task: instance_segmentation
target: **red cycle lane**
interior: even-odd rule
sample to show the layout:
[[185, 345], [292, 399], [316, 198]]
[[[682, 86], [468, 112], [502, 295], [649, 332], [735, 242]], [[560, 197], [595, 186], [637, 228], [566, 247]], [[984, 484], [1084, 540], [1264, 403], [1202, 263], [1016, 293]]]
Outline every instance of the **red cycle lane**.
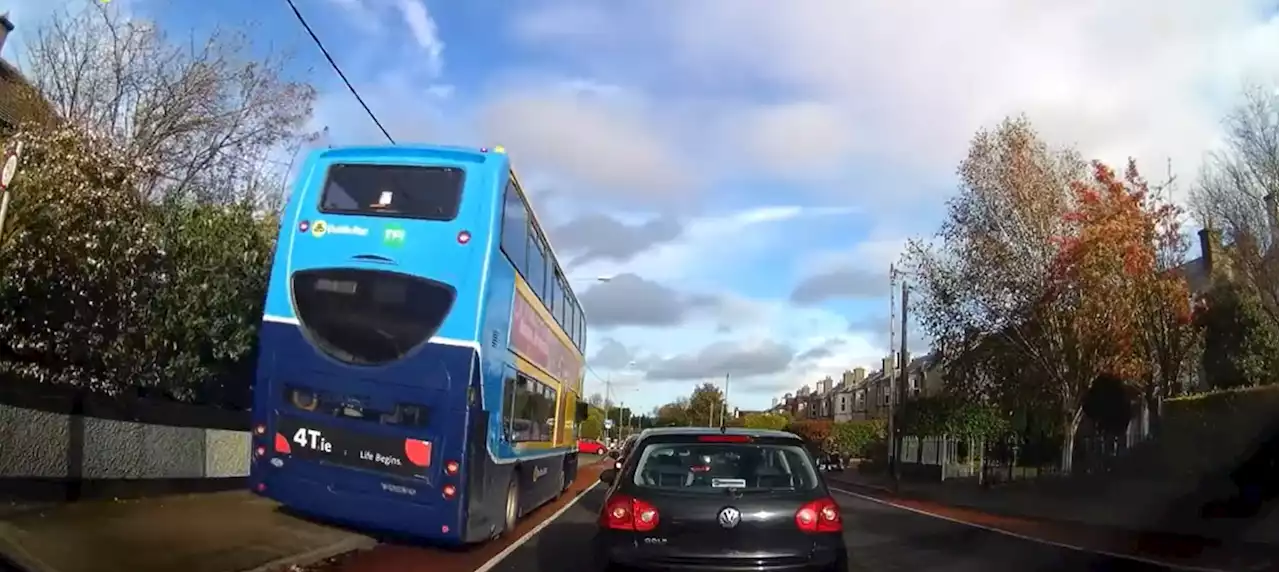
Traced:
[[498, 539], [470, 548], [450, 549], [387, 543], [380, 544], [369, 550], [345, 554], [304, 568], [291, 568], [292, 572], [471, 572], [479, 568], [501, 553], [536, 527], [545, 522], [596, 484], [606, 463], [598, 462], [581, 468], [575, 481], [561, 497], [539, 508], [521, 520], [515, 531], [505, 534]]

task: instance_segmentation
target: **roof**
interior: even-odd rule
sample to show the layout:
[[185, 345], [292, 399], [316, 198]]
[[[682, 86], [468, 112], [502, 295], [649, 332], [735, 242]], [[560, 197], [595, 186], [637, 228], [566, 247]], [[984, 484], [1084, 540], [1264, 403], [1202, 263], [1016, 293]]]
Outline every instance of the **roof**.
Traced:
[[729, 427], [722, 429], [718, 427], [663, 427], [659, 428], [649, 428], [641, 432], [641, 437], [656, 435], [717, 435], [721, 434], [734, 435], [741, 435], [753, 437], [767, 437], [800, 439], [797, 435], [789, 432], [776, 430]]

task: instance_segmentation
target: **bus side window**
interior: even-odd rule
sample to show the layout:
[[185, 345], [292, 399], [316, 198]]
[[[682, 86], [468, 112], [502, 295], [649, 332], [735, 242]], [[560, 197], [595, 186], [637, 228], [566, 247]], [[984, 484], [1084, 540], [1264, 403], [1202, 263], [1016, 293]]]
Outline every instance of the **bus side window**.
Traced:
[[527, 264], [528, 254], [527, 250], [529, 225], [529, 216], [524, 203], [517, 192], [514, 183], [509, 181], [505, 196], [502, 228], [501, 247], [518, 271], [523, 275], [527, 276]]
[[514, 442], [513, 423], [515, 408], [515, 397], [517, 389], [516, 378], [516, 373], [510, 372], [504, 381], [503, 396], [503, 400], [501, 412], [501, 418], [502, 436], [504, 441], [510, 442]]
[[531, 226], [529, 226], [527, 271], [525, 278], [533, 292], [542, 300], [546, 302], [545, 280], [546, 258], [545, 250], [536, 230]]

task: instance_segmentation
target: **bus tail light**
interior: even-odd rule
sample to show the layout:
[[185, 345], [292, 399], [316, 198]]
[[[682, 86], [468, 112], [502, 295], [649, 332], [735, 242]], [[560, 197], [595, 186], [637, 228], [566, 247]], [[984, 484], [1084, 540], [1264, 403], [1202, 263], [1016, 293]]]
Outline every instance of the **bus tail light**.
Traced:
[[264, 457], [266, 454], [266, 448], [262, 446], [257, 446], [255, 449], [256, 456], [259, 457]]
[[257, 424], [254, 428], [254, 434], [258, 436], [264, 435], [266, 431], [265, 425], [261, 424]]
[[463, 230], [458, 233], [457, 238], [458, 243], [462, 245], [468, 244], [472, 237], [470, 231]]
[[642, 500], [627, 495], [615, 494], [608, 499], [605, 506], [605, 510], [601, 512], [599, 524], [603, 527], [618, 530], [645, 532], [655, 529], [659, 521], [659, 512], [654, 506]]
[[455, 486], [451, 484], [446, 484], [442, 489], [443, 496], [447, 499], [452, 499], [456, 494], [457, 490]]
[[289, 441], [282, 435], [276, 432], [274, 440], [274, 448], [276, 453], [286, 455], [291, 454], [291, 447]]
[[456, 461], [446, 461], [445, 470], [446, 474], [452, 476], [457, 475], [460, 469], [460, 464]]
[[842, 519], [838, 505], [831, 498], [824, 498], [809, 503], [801, 507], [795, 514], [795, 520], [798, 528], [803, 532], [816, 533], [842, 532]]

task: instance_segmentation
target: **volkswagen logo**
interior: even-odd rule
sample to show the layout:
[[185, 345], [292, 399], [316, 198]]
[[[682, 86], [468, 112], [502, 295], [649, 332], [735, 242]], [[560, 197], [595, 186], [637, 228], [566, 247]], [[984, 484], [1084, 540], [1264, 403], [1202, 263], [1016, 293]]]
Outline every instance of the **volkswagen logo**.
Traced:
[[729, 529], [736, 527], [740, 522], [741, 518], [741, 514], [739, 510], [733, 507], [725, 507], [718, 513], [718, 522], [722, 528]]

